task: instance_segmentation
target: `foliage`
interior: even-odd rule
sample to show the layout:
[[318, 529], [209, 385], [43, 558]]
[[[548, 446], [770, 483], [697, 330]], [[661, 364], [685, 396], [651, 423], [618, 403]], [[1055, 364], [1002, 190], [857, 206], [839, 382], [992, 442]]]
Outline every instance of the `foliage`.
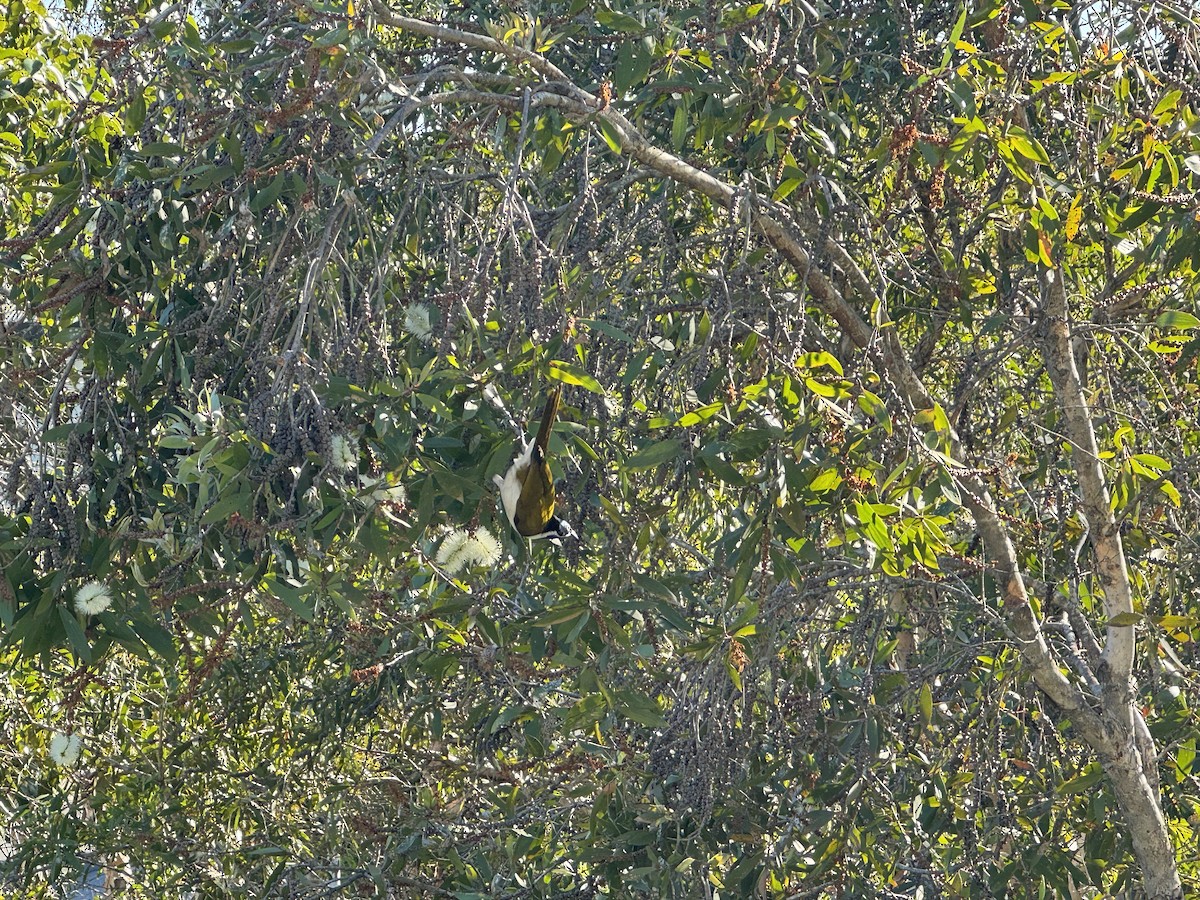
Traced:
[[[1177, 848], [1192, 846], [1196, 822], [1197, 448], [1200, 109], [1196, 20], [1168, 4], [822, 3], [688, 5], [430, 6], [405, 11], [540, 54], [634, 123], [651, 143], [740, 188], [731, 209], [631, 159], [608, 121], [557, 106], [527, 62], [424, 37], [383, 9], [313, 3], [94, 8], [94, 19], [64, 30], [35, 2], [13, 3], [0, 23], [0, 182], [4, 313], [0, 331], [0, 616], [10, 673], [1, 730], [13, 883], [50, 883], [91, 862], [123, 870], [145, 894], [524, 896], [916, 896], [1114, 895], [1139, 881], [1115, 802], [1094, 756], [1024, 670], [962, 486], [969, 470], [996, 496], [1052, 648], [1066, 671], [1080, 654], [1081, 624], [1106, 625], [1060, 407], [1044, 360], [1039, 271], [1064, 272], [1077, 325], [1072, 335], [1138, 599], [1138, 695], [1162, 752], [1162, 803]], [[583, 537], [558, 551], [513, 540], [491, 487], [551, 380], [568, 386], [553, 445], [561, 508]], [[871, 343], [856, 349], [812, 295], [812, 284], [749, 227], [764, 207], [806, 238], [811, 265], [848, 291], [860, 273], [879, 294]], [[451, 528], [505, 535], [503, 561], [454, 572], [437, 553]], [[913, 410], [885, 364], [886, 336], [895, 334], [939, 404]], [[112, 589], [112, 606], [89, 616], [75, 607], [77, 589], [95, 579]], [[84, 735], [80, 766], [52, 764], [52, 732]]]

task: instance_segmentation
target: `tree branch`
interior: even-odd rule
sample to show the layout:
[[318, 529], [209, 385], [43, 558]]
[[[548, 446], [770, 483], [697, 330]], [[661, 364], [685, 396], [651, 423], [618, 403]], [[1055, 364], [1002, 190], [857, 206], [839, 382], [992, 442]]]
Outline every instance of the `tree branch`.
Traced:
[[[1133, 597], [1121, 537], [1111, 505], [1090, 413], [1072, 349], [1068, 302], [1061, 272], [1057, 269], [1042, 269], [1042, 285], [1046, 331], [1044, 350], [1048, 370], [1065, 422], [1065, 430], [1071, 446], [1072, 461], [1079, 479], [1083, 511], [1087, 518], [1099, 578], [1103, 589], [1105, 614], [1111, 620], [1124, 613], [1133, 613]], [[1107, 673], [1101, 671], [1101, 682], [1106, 686], [1106, 706], [1110, 714], [1128, 718], [1130, 706], [1127, 699], [1134, 658], [1134, 626], [1108, 624], [1103, 657]]]

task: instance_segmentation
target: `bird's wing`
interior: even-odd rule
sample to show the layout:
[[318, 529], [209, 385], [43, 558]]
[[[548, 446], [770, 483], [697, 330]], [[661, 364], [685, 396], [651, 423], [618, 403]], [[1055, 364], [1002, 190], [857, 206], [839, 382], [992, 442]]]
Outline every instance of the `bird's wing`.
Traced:
[[555, 494], [552, 473], [544, 455], [535, 443], [530, 466], [521, 473], [522, 481], [521, 497], [517, 504], [518, 516], [517, 528], [524, 537], [538, 535], [544, 532], [555, 510]]

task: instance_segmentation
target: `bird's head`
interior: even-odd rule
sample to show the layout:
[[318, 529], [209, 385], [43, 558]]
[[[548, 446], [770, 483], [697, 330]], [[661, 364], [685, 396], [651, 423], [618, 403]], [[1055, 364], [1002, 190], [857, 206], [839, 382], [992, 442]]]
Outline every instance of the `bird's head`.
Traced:
[[554, 515], [547, 524], [546, 536], [552, 543], [561, 544], [564, 539], [577, 539], [578, 535], [570, 523]]

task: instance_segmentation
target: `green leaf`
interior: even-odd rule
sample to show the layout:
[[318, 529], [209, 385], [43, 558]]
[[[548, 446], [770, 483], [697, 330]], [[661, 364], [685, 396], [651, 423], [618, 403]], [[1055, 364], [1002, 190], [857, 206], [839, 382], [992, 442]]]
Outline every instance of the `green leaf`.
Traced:
[[678, 602], [675, 592], [662, 582], [655, 578], [644, 573], [635, 572], [631, 575], [633, 580], [644, 592], [672, 603]]
[[530, 623], [536, 627], [547, 627], [570, 621], [575, 621], [582, 614], [587, 614], [589, 608], [585, 604], [572, 603], [561, 606], [554, 607], [533, 618]]
[[772, 199], [777, 202], [785, 200], [792, 193], [798, 188], [804, 184], [804, 180], [799, 178], [789, 178], [781, 182], [772, 195]]
[[945, 48], [940, 66], [942, 68], [946, 68], [951, 61], [953, 50], [961, 37], [967, 20], [967, 4], [964, 5], [945, 43]]
[[253, 496], [245, 493], [230, 493], [218, 498], [213, 504], [203, 515], [200, 521], [202, 525], [208, 525], [226, 520], [235, 512], [246, 513], [251, 511], [253, 504]]
[[320, 49], [326, 49], [335, 46], [344, 44], [349, 38], [349, 29], [347, 24], [343, 23], [330, 30], [312, 43], [314, 47]]
[[599, 331], [608, 336], [630, 345], [635, 343], [634, 338], [626, 332], [606, 321], [595, 319], [581, 319], [580, 324], [592, 329]]
[[164, 659], [170, 661], [176, 658], [176, 650], [174, 641], [170, 633], [158, 623], [152, 620], [138, 617], [129, 622], [139, 639]]
[[221, 137], [219, 144], [229, 155], [229, 161], [235, 173], [239, 175], [243, 173], [245, 169], [245, 162], [241, 138], [236, 134], [228, 134]]
[[1161, 457], [1154, 454], [1144, 453], [1140, 453], [1132, 455], [1132, 459], [1151, 469], [1162, 471], [1169, 471], [1172, 465], [1166, 460]]
[[1159, 339], [1150, 341], [1147, 346], [1153, 352], [1164, 355], [1173, 355], [1181, 352], [1182, 348], [1192, 341], [1192, 337], [1185, 334], [1171, 334], [1169, 335], [1162, 335]]
[[613, 152], [619, 155], [622, 151], [622, 140], [620, 132], [604, 118], [599, 118], [595, 120], [601, 136], [605, 142]]
[[681, 446], [677, 440], [667, 440], [648, 445], [632, 455], [625, 461], [625, 468], [631, 471], [639, 471], [654, 468], [674, 459], [678, 456], [681, 450]]
[[815, 493], [826, 493], [837, 489], [842, 484], [843, 479], [839, 471], [835, 468], [830, 467], [823, 470], [813, 479], [809, 485], [809, 489]]
[[604, 714], [607, 708], [607, 704], [603, 696], [597, 692], [583, 697], [571, 707], [564, 718], [563, 727], [567, 733], [578, 730], [590, 730], [600, 719]]
[[799, 367], [810, 369], [825, 367], [831, 368], [840, 376], [844, 374], [840, 361], [830, 353], [826, 351], [807, 352], [800, 356], [796, 364]]
[[619, 48], [613, 72], [613, 87], [619, 97], [643, 82], [647, 76], [653, 61], [653, 56], [641, 41], [624, 41]]
[[805, 377], [805, 383], [809, 390], [818, 396], [828, 398], [835, 398], [839, 395], [837, 388], [826, 384], [812, 377]]
[[1165, 330], [1177, 330], [1186, 331], [1200, 326], [1200, 318], [1188, 312], [1182, 311], [1165, 311], [1155, 318], [1155, 326]]
[[1164, 209], [1164, 205], [1154, 201], [1147, 201], [1138, 207], [1120, 222], [1120, 232], [1132, 231], [1147, 222]]
[[200, 193], [213, 185], [233, 177], [237, 174], [234, 167], [230, 165], [218, 166], [207, 164], [189, 170], [184, 176], [183, 187], [188, 194]]
[[1051, 162], [1046, 151], [1037, 140], [1018, 128], [1012, 128], [1006, 137], [1007, 144], [1018, 154], [1043, 165], [1047, 165]]
[[175, 157], [184, 155], [185, 151], [183, 147], [177, 144], [170, 142], [154, 142], [141, 147], [140, 152], [143, 157], [162, 156], [170, 156]]
[[645, 26], [638, 20], [622, 13], [616, 12], [606, 7], [600, 7], [595, 12], [596, 21], [601, 25], [614, 30], [629, 33], [639, 33], [645, 30]]
[[701, 423], [713, 417], [724, 409], [725, 405], [723, 401], [718, 401], [704, 406], [685, 414], [674, 424], [679, 427], [690, 427]]
[[1167, 92], [1157, 103], [1152, 113], [1152, 117], [1156, 119], [1160, 118], [1166, 113], [1175, 111], [1182, 96], [1182, 90], [1175, 89]]
[[746, 483], [746, 479], [742, 475], [725, 457], [729, 447], [723, 443], [718, 442], [706, 445], [699, 451], [699, 456], [707, 469], [723, 482], [734, 485], [742, 485]]
[[657, 703], [653, 698], [631, 690], [620, 690], [613, 694], [613, 703], [614, 709], [618, 714], [644, 725], [654, 727], [661, 725], [664, 720], [662, 712]]
[[948, 435], [950, 431], [950, 424], [947, 416], [941, 405], [935, 405], [934, 407], [918, 411], [913, 418], [914, 423], [920, 426], [926, 427], [942, 435]]
[[250, 203], [251, 210], [258, 213], [273, 205], [280, 195], [288, 179], [287, 173], [281, 172], [262, 189], [258, 191]]
[[1080, 793], [1089, 789], [1098, 783], [1104, 774], [1098, 763], [1089, 763], [1082, 773], [1060, 784], [1056, 791], [1059, 796], [1063, 796]]
[[65, 423], [48, 429], [43, 435], [43, 439], [48, 443], [56, 443], [63, 442], [70, 438], [80, 427], [78, 423]]
[[260, 46], [259, 41], [249, 38], [243, 38], [222, 42], [220, 45], [221, 50], [226, 54], [237, 54], [258, 48]]
[[291, 610], [304, 621], [310, 622], [314, 619], [315, 607], [311, 592], [298, 585], [284, 581], [277, 577], [267, 579], [266, 584], [270, 591]]
[[[937, 481], [943, 497], [956, 506], [962, 506], [961, 495], [953, 478], [947, 470], [943, 469], [938, 471]], [[936, 565], [931, 568], [937, 568]]]
[[871, 505], [859, 500], [855, 500], [854, 505], [862, 533], [867, 539], [879, 549], [889, 555], [894, 553], [894, 546], [885, 521], [875, 512]]
[[580, 386], [593, 393], [604, 396], [606, 392], [598, 380], [581, 369], [563, 361], [552, 360], [548, 372], [550, 378], [567, 384]]
[[1145, 617], [1142, 614], [1134, 612], [1124, 612], [1107, 620], [1106, 625], [1112, 627], [1126, 627], [1135, 625], [1141, 623]]
[[1176, 508], [1180, 507], [1182, 503], [1182, 498], [1180, 493], [1176, 487], [1169, 480], [1163, 480], [1158, 486], [1160, 491], [1169, 499]]
[[415, 398], [425, 407], [447, 421], [452, 421], [456, 419], [454, 412], [438, 397], [425, 393], [419, 392], [415, 394]]
[[[682, 150], [686, 139], [688, 123], [688, 112], [684, 103], [680, 102], [676, 107], [673, 117], [672, 126], [672, 146], [677, 151]], [[782, 199], [779, 196], [775, 199]]]
[[68, 640], [72, 647], [81, 658], [90, 663], [94, 661], [92, 648], [84, 631], [77, 618], [66, 605], [59, 605], [59, 612]]
[[1175, 755], [1176, 781], [1182, 781], [1191, 774], [1197, 754], [1195, 737], [1190, 737], [1180, 745]]
[[739, 603], [745, 596], [750, 580], [754, 573], [757, 561], [755, 553], [746, 553], [741, 560], [730, 583], [728, 595], [732, 603]]
[[90, 206], [82, 210], [57, 232], [47, 244], [47, 252], [56, 252], [71, 243], [92, 218], [98, 207]]
[[139, 132], [145, 120], [147, 112], [147, 103], [145, 97], [144, 90], [135, 90], [125, 111], [126, 127], [128, 134], [135, 134]]

